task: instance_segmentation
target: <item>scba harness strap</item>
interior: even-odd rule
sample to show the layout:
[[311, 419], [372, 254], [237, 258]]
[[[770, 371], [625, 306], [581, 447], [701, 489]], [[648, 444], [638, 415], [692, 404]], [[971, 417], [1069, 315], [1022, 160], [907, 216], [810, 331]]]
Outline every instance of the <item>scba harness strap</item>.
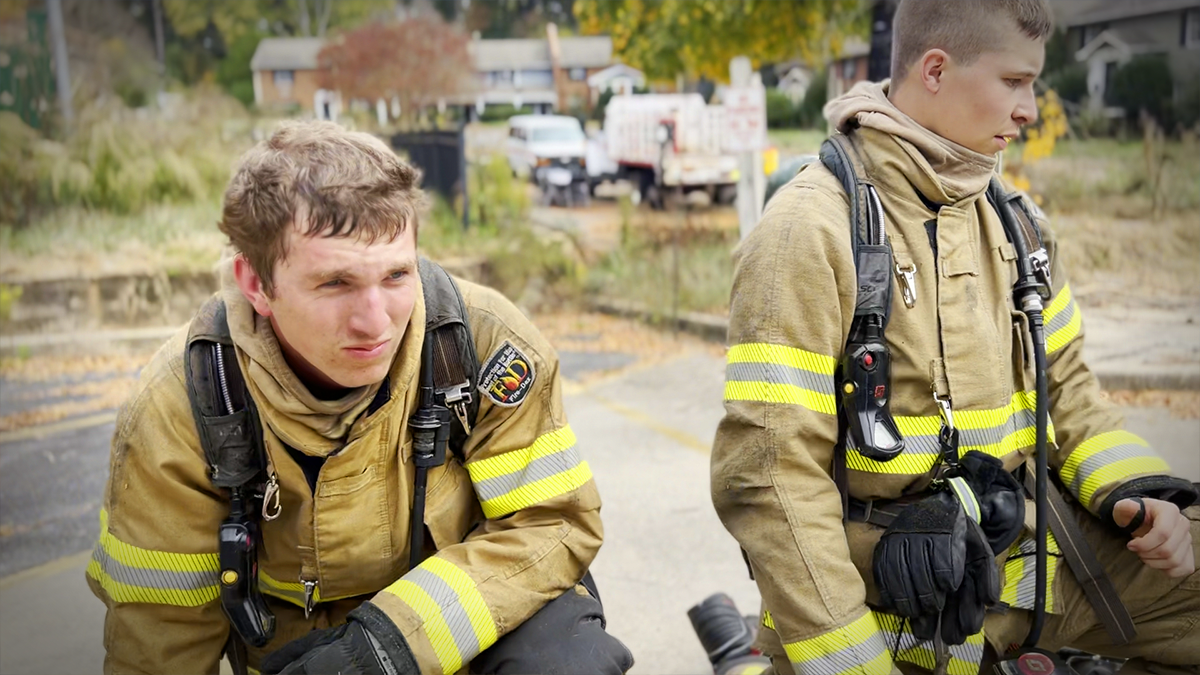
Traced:
[[[259, 589], [257, 575], [257, 548], [260, 543], [259, 517], [267, 521], [278, 515], [278, 486], [266, 452], [260, 418], [237, 362], [224, 304], [218, 295], [205, 303], [191, 324], [185, 351], [185, 371], [189, 400], [213, 485], [229, 491], [231, 511], [218, 530], [221, 605], [238, 638], [246, 644], [262, 648], [273, 636], [276, 622]], [[478, 412], [478, 399], [473, 395], [478, 379], [478, 360], [464, 302], [457, 284], [442, 267], [422, 257], [418, 264], [426, 310], [418, 408], [408, 422], [414, 433], [413, 452], [416, 471], [411, 527], [410, 569], [420, 563], [424, 541], [425, 486], [428, 469], [444, 464], [447, 446], [462, 462], [464, 445]], [[236, 662], [244, 648], [231, 637], [230, 658]]]
[[[847, 345], [840, 364], [838, 385], [841, 392], [839, 443], [835, 449], [833, 475], [842, 495], [845, 518], [888, 527], [911, 501], [865, 502], [849, 499], [845, 450], [850, 441], [862, 455], [884, 463], [901, 454], [905, 445], [890, 411], [890, 355], [884, 333], [890, 315], [892, 252], [885, 235], [882, 205], [847, 135], [836, 133], [823, 143], [819, 159], [841, 182], [851, 202], [852, 251], [856, 267], [858, 296]], [[1051, 489], [1049, 525], [1071, 569], [1110, 636], [1120, 645], [1137, 635], [1132, 620], [1113, 585], [1078, 528], [1066, 512], [1065, 502], [1055, 489]], [[1013, 292], [1016, 299], [1033, 290], [1048, 300], [1052, 285], [1048, 255], [1037, 222], [1020, 194], [1007, 192], [997, 177], [990, 180], [986, 198], [1000, 216], [1007, 239], [1024, 258], [1019, 265], [1030, 273], [1019, 275]], [[1032, 477], [1026, 472], [1028, 493], [1033, 494]], [[906, 271], [894, 268], [898, 277]]]

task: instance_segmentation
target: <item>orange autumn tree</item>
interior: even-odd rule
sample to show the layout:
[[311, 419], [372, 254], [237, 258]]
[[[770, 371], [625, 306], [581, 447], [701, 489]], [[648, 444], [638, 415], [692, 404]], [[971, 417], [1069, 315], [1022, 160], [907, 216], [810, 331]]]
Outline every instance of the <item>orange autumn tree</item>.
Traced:
[[439, 15], [421, 15], [399, 22], [366, 25], [342, 34], [322, 49], [318, 56], [319, 82], [322, 87], [340, 92], [343, 100], [364, 99], [370, 101], [399, 99], [402, 118], [413, 121], [419, 109], [436, 104], [439, 99], [469, 91], [472, 85], [469, 49], [470, 37], [447, 23]]

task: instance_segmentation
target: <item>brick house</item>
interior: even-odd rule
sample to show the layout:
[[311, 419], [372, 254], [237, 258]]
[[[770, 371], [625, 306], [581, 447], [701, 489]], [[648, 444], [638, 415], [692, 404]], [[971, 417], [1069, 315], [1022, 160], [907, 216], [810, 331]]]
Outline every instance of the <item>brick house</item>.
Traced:
[[[514, 106], [531, 105], [540, 112], [548, 112], [558, 107], [549, 47], [546, 39], [474, 39], [468, 47], [477, 79], [477, 86], [471, 102], [487, 105], [509, 104]], [[607, 36], [559, 37], [567, 109], [587, 109], [592, 103], [592, 93], [589, 87], [588, 78], [613, 64], [611, 38]]]

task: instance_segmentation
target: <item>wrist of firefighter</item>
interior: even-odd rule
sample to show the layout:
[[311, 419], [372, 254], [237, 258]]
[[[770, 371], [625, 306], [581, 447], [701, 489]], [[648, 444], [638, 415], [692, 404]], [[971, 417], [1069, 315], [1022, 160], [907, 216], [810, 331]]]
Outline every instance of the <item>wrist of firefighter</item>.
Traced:
[[1128, 535], [1132, 535], [1142, 526], [1146, 518], [1145, 503], [1129, 522], [1118, 524], [1114, 518], [1114, 510], [1118, 502], [1127, 499], [1138, 501], [1147, 498], [1174, 503], [1181, 510], [1196, 503], [1200, 495], [1196, 485], [1186, 480], [1166, 475], [1140, 477], [1127, 481], [1113, 490], [1103, 501], [1098, 509], [1098, 514], [1102, 521]]

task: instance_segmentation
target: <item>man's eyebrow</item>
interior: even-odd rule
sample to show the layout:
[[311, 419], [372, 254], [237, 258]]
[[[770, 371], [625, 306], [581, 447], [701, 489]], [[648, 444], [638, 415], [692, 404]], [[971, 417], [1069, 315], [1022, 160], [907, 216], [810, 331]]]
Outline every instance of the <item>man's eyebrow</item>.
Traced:
[[355, 275], [345, 267], [326, 271], [314, 271], [306, 275], [306, 278], [314, 282], [318, 282], [322, 283], [336, 279], [351, 277]]
[[1035, 78], [1039, 76], [1040, 72], [1031, 69], [1023, 70], [1013, 73], [1023, 79], [1028, 78]]

